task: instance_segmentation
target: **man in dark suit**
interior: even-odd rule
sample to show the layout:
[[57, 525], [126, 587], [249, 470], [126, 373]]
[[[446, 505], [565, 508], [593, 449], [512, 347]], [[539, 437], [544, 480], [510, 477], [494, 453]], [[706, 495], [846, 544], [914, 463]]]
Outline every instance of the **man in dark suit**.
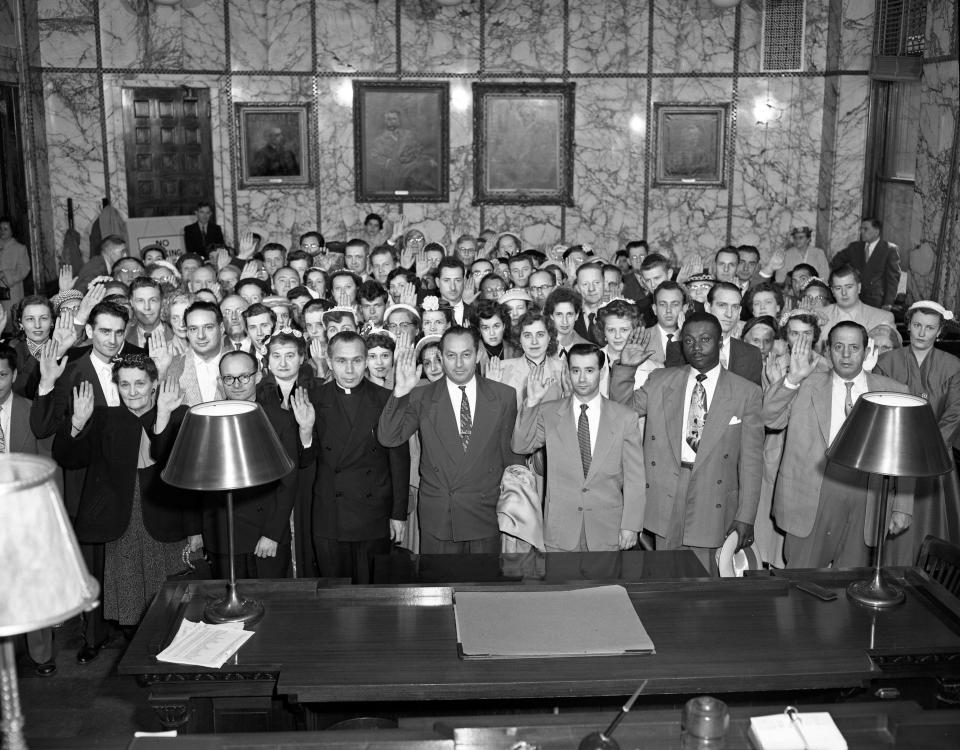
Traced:
[[[720, 364], [726, 369], [760, 386], [763, 367], [762, 357], [759, 349], [743, 342], [734, 336], [739, 322], [742, 299], [741, 293], [735, 284], [725, 282], [717, 282], [709, 291], [705, 308], [706, 312], [715, 316], [721, 325], [722, 333], [720, 344]], [[685, 352], [678, 341], [673, 341], [667, 345], [665, 367], [674, 367], [686, 364]]]
[[881, 239], [882, 222], [875, 218], [863, 218], [860, 227], [860, 240], [853, 242], [834, 256], [830, 264], [831, 271], [848, 264], [860, 273], [861, 292], [860, 299], [864, 304], [890, 311], [895, 300], [901, 273], [899, 250], [897, 246]]
[[[56, 433], [71, 417], [73, 390], [83, 382], [92, 384], [95, 407], [120, 406], [119, 392], [112, 378], [112, 360], [121, 353], [146, 353], [141, 349], [124, 341], [129, 317], [126, 308], [107, 300], [94, 306], [86, 326], [86, 333], [92, 344], [83, 355], [68, 363], [66, 356], [58, 363], [52, 349], [41, 354], [40, 367], [41, 375], [36, 397], [30, 411], [30, 427], [38, 438], [46, 438]], [[85, 664], [96, 659], [109, 634], [100, 606], [84, 615], [84, 645], [77, 653], [78, 662]], [[86, 473], [83, 468], [64, 471], [64, 503], [69, 516], [76, 518]], [[89, 570], [102, 570], [104, 550], [103, 544], [80, 544], [81, 550]]]
[[196, 223], [184, 226], [184, 249], [187, 253], [192, 252], [197, 253], [206, 259], [207, 255], [207, 247], [212, 244], [224, 244], [224, 238], [221, 227], [212, 221], [213, 211], [211, 205], [206, 202], [200, 202], [196, 209]]
[[349, 330], [333, 336], [327, 354], [334, 381], [321, 386], [317, 392], [318, 465], [313, 507], [313, 540], [321, 577], [350, 577], [355, 584], [371, 583], [374, 555], [389, 553], [391, 541], [402, 542], [407, 509], [410, 472], [410, 456], [407, 442], [387, 449], [377, 440], [376, 428], [391, 392], [365, 379], [367, 347], [360, 335]]
[[381, 443], [390, 447], [404, 445], [419, 429], [421, 446], [419, 512], [421, 533], [421, 552], [425, 554], [500, 552], [500, 540], [496, 510], [502, 473], [508, 465], [521, 463], [521, 457], [512, 451], [510, 443], [518, 412], [515, 389], [476, 375], [476, 365], [479, 337], [476, 327], [453, 326], [444, 333], [441, 341], [444, 378], [419, 388], [413, 348], [404, 348], [397, 354], [394, 391], [387, 401], [379, 422], [378, 435]]
[[656, 536], [657, 549], [692, 549], [706, 568], [716, 572], [715, 551], [732, 531], [738, 532], [738, 550], [751, 545], [762, 477], [764, 428], [761, 419], [762, 395], [760, 387], [719, 366], [720, 323], [710, 313], [692, 313], [681, 328], [681, 340], [688, 366], [653, 370], [642, 388], [633, 390], [636, 367], [649, 355], [642, 343], [644, 331], [637, 328], [621, 355], [620, 364], [612, 367], [610, 393], [612, 400], [632, 405], [640, 417], [646, 417], [644, 439], [647, 497], [644, 526]]

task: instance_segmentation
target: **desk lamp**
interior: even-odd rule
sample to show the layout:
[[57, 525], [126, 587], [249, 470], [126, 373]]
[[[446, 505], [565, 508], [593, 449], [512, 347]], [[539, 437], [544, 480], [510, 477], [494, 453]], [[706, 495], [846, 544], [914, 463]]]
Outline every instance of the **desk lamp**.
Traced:
[[211, 603], [205, 609], [204, 618], [211, 623], [240, 622], [256, 622], [265, 613], [260, 601], [243, 599], [237, 595], [234, 554], [234, 518], [233, 491], [264, 484], [280, 479], [295, 468], [260, 405], [249, 401], [231, 400], [204, 403], [193, 407], [187, 412], [161, 477], [167, 484], [186, 489], [210, 492], [226, 492], [230, 576], [226, 597]]
[[0, 455], [0, 570], [5, 571], [0, 578], [0, 710], [2, 714], [0, 725], [4, 750], [26, 749], [23, 733], [23, 718], [20, 707], [13, 636], [49, 627], [98, 605], [99, 584], [87, 571], [54, 478], [59, 468], [51, 459], [35, 455], [14, 453]]
[[880, 501], [876, 519], [876, 542], [874, 571], [871, 579], [852, 583], [847, 590], [848, 597], [859, 603], [877, 609], [892, 607], [902, 602], [905, 597], [903, 590], [882, 576], [883, 546], [887, 531], [887, 504], [892, 477], [928, 477], [943, 474], [951, 470], [952, 462], [942, 438], [935, 416], [927, 401], [915, 396], [892, 392], [869, 392], [859, 398], [827, 452], [828, 459], [841, 465], [868, 473], [882, 475]]

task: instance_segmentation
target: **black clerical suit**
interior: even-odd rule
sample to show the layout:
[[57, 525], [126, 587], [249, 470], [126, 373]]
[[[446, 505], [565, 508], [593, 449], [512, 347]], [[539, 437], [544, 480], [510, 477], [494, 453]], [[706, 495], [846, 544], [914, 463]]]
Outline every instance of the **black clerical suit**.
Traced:
[[394, 448], [386, 448], [377, 440], [377, 425], [390, 391], [364, 379], [348, 393], [333, 381], [319, 388], [316, 405], [319, 455], [313, 517], [313, 535], [321, 576], [351, 577], [355, 583], [370, 583], [372, 575], [373, 556], [390, 552], [390, 520], [405, 520], [407, 511], [410, 464], [408, 443]]
[[209, 222], [202, 231], [198, 221], [194, 223], [184, 226], [184, 236], [185, 252], [192, 252], [200, 254], [202, 257], [207, 258], [207, 246], [211, 244], [224, 244], [224, 238], [221, 227], [213, 222]]

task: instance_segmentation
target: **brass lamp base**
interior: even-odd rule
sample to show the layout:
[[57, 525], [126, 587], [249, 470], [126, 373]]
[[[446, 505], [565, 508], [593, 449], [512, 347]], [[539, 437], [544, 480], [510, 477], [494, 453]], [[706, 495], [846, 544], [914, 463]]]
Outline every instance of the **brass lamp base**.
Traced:
[[228, 585], [228, 596], [213, 602], [207, 605], [204, 611], [204, 618], [208, 623], [219, 624], [237, 622], [253, 624], [259, 621], [264, 614], [264, 607], [260, 601], [249, 599], [240, 599], [237, 594], [235, 583], [231, 582]]
[[902, 603], [905, 599], [905, 593], [901, 588], [890, 582], [883, 579], [881, 575], [881, 571], [877, 569], [874, 576], [870, 580], [858, 581], [850, 584], [847, 589], [847, 594], [849, 598], [865, 606], [876, 609], [886, 609]]

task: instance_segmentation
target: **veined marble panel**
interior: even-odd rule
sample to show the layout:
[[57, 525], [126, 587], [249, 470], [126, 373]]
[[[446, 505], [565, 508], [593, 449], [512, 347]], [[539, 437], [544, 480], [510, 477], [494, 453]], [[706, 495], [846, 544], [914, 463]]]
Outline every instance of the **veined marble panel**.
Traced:
[[427, 72], [458, 73], [476, 73], [480, 66], [480, 18], [479, 5], [472, 3], [444, 6], [433, 3], [422, 3], [418, 0], [399, 0], [401, 4], [401, 62], [404, 73]]
[[485, 70], [489, 72], [508, 72], [520, 74], [543, 71], [555, 74], [562, 72], [563, 64], [563, 0], [529, 0], [519, 3], [514, 0], [486, 0], [485, 53]]
[[741, 73], [759, 73], [761, 68], [762, 28], [762, 0], [742, 0], [739, 7], [741, 15], [739, 58], [739, 69]]
[[813, 1], [806, 3], [806, 14], [804, 34], [804, 70], [808, 72], [821, 71], [826, 70], [826, 57], [830, 15], [829, 3]]
[[199, 0], [182, 0], [180, 4], [173, 6], [142, 2], [138, 0], [100, 0], [100, 17], [104, 67], [164, 68], [169, 69], [221, 69], [225, 62], [225, 25], [222, 3]]
[[951, 168], [950, 161], [952, 141], [957, 124], [960, 99], [957, 92], [960, 85], [956, 61], [924, 65], [923, 71], [915, 190], [920, 200], [920, 241], [937, 242], [944, 209], [946, 187]]
[[238, 191], [237, 196], [238, 215], [240, 223], [240, 231], [252, 231], [260, 233], [266, 242], [279, 242], [289, 248], [296, 247], [301, 233], [316, 229], [315, 212], [315, 197], [313, 188], [288, 190], [264, 189]]
[[832, 199], [829, 208], [831, 217], [829, 243], [819, 245], [828, 252], [828, 257], [858, 237], [863, 195], [864, 166], [869, 109], [870, 82], [866, 76], [841, 76], [836, 79], [828, 79], [824, 85], [831, 85], [831, 80], [839, 86], [837, 108], [834, 172], [832, 184]]
[[312, 79], [308, 76], [247, 76], [240, 74], [234, 74], [232, 78], [232, 93], [235, 102], [265, 103], [270, 102], [312, 102], [313, 96]]
[[871, 60], [875, 19], [875, 0], [842, 0], [842, 24], [839, 66], [840, 70], [869, 70]]
[[649, 30], [649, 16], [647, 5], [651, 0], [586, 0], [582, 3], [570, 3], [568, 24], [569, 30], [568, 65], [571, 73], [637, 73], [646, 71]]
[[928, 3], [926, 39], [927, 43], [925, 57], [930, 58], [951, 54], [956, 55], [958, 51], [956, 47], [956, 26], [958, 22], [956, 4], [955, 0], [930, 0]]
[[823, 99], [823, 78], [791, 78], [745, 79], [740, 81], [734, 164], [732, 243], [757, 245], [764, 259], [784, 242], [791, 227], [798, 225], [815, 226], [818, 193]]
[[396, 43], [395, 0], [376, 2], [368, 0], [317, 0], [317, 39], [320, 70], [350, 72], [377, 72], [391, 73], [396, 71]]
[[39, 20], [83, 20], [89, 23], [93, 22], [95, 10], [95, 0], [36, 0], [37, 10], [37, 16]]
[[652, 41], [653, 47], [652, 72], [663, 73], [710, 72], [727, 72], [733, 69], [735, 9], [720, 9], [707, 2], [656, 2], [653, 7], [653, 26]]
[[578, 86], [576, 104], [576, 147], [574, 163], [574, 207], [567, 209], [566, 236], [571, 241], [591, 244], [597, 252], [609, 258], [627, 241], [642, 237], [642, 211], [644, 176], [645, 116], [646, 81], [632, 79], [605, 79], [586, 86]]
[[95, 30], [91, 17], [83, 18], [44, 19], [38, 21], [41, 64], [46, 67], [89, 68], [96, 66]]
[[49, 73], [43, 74], [47, 161], [53, 229], [55, 241], [59, 242], [67, 228], [67, 200], [72, 198], [74, 202], [75, 227], [81, 233], [84, 252], [89, 253], [88, 241], [90, 227], [99, 215], [104, 191], [104, 176], [96, 74], [78, 72], [69, 74]]
[[231, 0], [229, 12], [230, 28], [231, 66], [234, 71], [283, 71], [287, 70], [310, 71], [312, 63], [310, 4], [301, 0], [273, 0], [269, 3], [251, 3], [247, 0]]
[[561, 208], [557, 206], [495, 206], [486, 206], [484, 229], [490, 228], [497, 232], [513, 232], [521, 237], [524, 249], [538, 249], [549, 254], [550, 247], [562, 241], [570, 244], [579, 240], [568, 235], [564, 241], [561, 237]]

